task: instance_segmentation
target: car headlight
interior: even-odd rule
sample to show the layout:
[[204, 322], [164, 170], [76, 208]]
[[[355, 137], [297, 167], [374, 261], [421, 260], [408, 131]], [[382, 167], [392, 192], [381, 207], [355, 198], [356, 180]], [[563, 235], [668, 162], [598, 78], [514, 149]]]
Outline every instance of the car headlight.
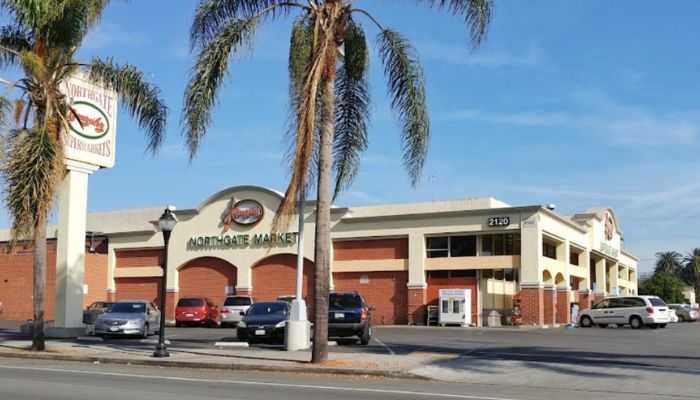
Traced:
[[275, 328], [281, 328], [285, 327], [286, 321], [281, 321], [275, 325]]
[[240, 328], [246, 328], [246, 326], [245, 322], [241, 320], [240, 322], [239, 320], [237, 327]]
[[127, 323], [127, 325], [134, 326], [140, 326], [142, 322], [140, 321], [142, 320], [129, 320]]

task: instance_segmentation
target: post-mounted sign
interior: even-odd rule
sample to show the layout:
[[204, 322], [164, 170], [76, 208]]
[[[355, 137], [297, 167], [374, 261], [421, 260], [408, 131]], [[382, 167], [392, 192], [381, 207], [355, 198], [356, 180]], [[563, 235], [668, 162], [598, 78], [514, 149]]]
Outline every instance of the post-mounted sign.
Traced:
[[106, 168], [114, 167], [115, 159], [115, 146], [117, 115], [117, 93], [88, 81], [84, 76], [76, 75], [65, 78], [60, 90], [65, 94], [67, 103], [70, 107], [68, 113], [68, 120], [69, 128], [63, 132], [66, 159], [78, 161]]

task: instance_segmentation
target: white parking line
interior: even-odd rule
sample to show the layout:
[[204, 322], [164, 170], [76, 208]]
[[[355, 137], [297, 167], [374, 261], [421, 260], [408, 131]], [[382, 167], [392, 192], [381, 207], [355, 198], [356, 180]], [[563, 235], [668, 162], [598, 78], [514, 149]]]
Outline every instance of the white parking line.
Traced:
[[392, 355], [396, 355], [394, 351], [389, 347], [382, 342], [377, 338], [375, 336], [374, 340], [382, 346]]

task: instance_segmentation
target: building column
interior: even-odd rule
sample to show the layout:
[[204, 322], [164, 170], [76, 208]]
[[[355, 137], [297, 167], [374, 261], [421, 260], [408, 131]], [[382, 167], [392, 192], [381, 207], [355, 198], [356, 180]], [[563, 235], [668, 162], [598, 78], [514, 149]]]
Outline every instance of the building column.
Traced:
[[556, 288], [553, 286], [545, 285], [543, 292], [543, 311], [544, 323], [545, 325], [554, 324], [556, 320], [557, 303]]
[[409, 234], [408, 241], [408, 280], [407, 287], [408, 291], [407, 318], [408, 323], [421, 325], [425, 324], [427, 312], [426, 304], [427, 300], [427, 284], [425, 278], [425, 273], [423, 264], [425, 256], [425, 237], [421, 234]]
[[570, 296], [571, 290], [567, 287], [565, 288], [557, 288], [556, 293], [556, 322], [560, 324], [569, 324], [571, 321], [571, 311]]
[[606, 259], [602, 258], [595, 261], [596, 281], [596, 288], [593, 289], [595, 293], [597, 298], [600, 296], [605, 297], [607, 283], [606, 264]]
[[610, 287], [609, 294], [620, 295], [620, 290], [618, 280], [618, 271], [619, 267], [618, 263], [613, 263], [607, 271]]
[[520, 292], [521, 302], [521, 312], [523, 325], [544, 325], [544, 290], [542, 285], [538, 284], [526, 284], [522, 283]]
[[66, 174], [61, 183], [59, 205], [57, 245], [55, 299], [56, 303], [55, 320], [54, 326], [46, 331], [49, 337], [75, 337], [83, 334], [85, 330], [82, 320], [86, 227], [88, 184], [88, 176], [100, 167], [66, 159]]

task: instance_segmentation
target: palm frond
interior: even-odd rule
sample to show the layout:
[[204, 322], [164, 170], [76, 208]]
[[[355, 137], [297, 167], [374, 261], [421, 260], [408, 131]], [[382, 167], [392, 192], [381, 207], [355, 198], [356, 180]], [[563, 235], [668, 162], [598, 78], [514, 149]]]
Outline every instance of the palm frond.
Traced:
[[[273, 17], [280, 13], [288, 12], [291, 7], [297, 6], [302, 7], [293, 1], [275, 0], [201, 0], [195, 12], [190, 32], [190, 44], [192, 49], [202, 46], [206, 46], [206, 44], [217, 37], [219, 33], [232, 19], [237, 20], [249, 20], [261, 14], [267, 14]], [[271, 12], [266, 13], [266, 10]]]
[[5, 182], [5, 203], [12, 217], [11, 240], [12, 245], [20, 241], [30, 240], [34, 238], [37, 229], [43, 227], [46, 217], [53, 206], [63, 174], [63, 147], [57, 135], [53, 134], [51, 129], [46, 126], [27, 130], [23, 130], [13, 135], [7, 144], [7, 150], [0, 166], [0, 172]]
[[333, 194], [333, 199], [352, 184], [358, 172], [361, 154], [367, 147], [368, 142], [367, 135], [370, 114], [369, 107], [371, 99], [367, 77], [369, 69], [369, 52], [364, 33], [361, 26], [350, 20], [344, 39], [344, 60], [337, 74], [335, 85], [335, 132], [333, 148], [334, 159], [335, 187]]
[[14, 65], [19, 65], [19, 54], [23, 51], [27, 51], [31, 49], [32, 38], [30, 33], [29, 33], [19, 25], [8, 25], [0, 28], [0, 68], [3, 68]]
[[195, 156], [202, 140], [211, 121], [211, 109], [216, 104], [219, 90], [223, 80], [228, 71], [228, 65], [229, 57], [245, 48], [251, 48], [253, 45], [255, 33], [259, 18], [255, 17], [245, 20], [232, 20], [220, 31], [218, 35], [199, 52], [196, 63], [191, 72], [189, 81], [185, 91], [183, 110], [183, 121], [185, 137], [191, 160]]
[[429, 118], [427, 108], [423, 72], [415, 50], [401, 34], [393, 30], [385, 29], [378, 36], [379, 55], [382, 61], [388, 85], [391, 103], [401, 128], [402, 136], [403, 163], [409, 174], [413, 185], [418, 182], [426, 158], [429, 135]]
[[128, 111], [132, 118], [136, 118], [140, 126], [145, 132], [149, 141], [148, 148], [152, 153], [156, 152], [161, 144], [165, 135], [166, 122], [168, 109], [157, 86], [149, 83], [145, 80], [142, 72], [134, 66], [128, 63], [121, 65], [115, 64], [111, 58], [104, 61], [95, 58], [87, 66], [87, 74], [90, 79], [113, 89], [118, 93], [121, 103]]
[[470, 33], [471, 45], [474, 47], [478, 47], [485, 37], [492, 18], [492, 13], [494, 6], [494, 0], [418, 0], [419, 2], [426, 3], [431, 7], [436, 7], [442, 9], [446, 9], [455, 16], [462, 16], [469, 29]]

